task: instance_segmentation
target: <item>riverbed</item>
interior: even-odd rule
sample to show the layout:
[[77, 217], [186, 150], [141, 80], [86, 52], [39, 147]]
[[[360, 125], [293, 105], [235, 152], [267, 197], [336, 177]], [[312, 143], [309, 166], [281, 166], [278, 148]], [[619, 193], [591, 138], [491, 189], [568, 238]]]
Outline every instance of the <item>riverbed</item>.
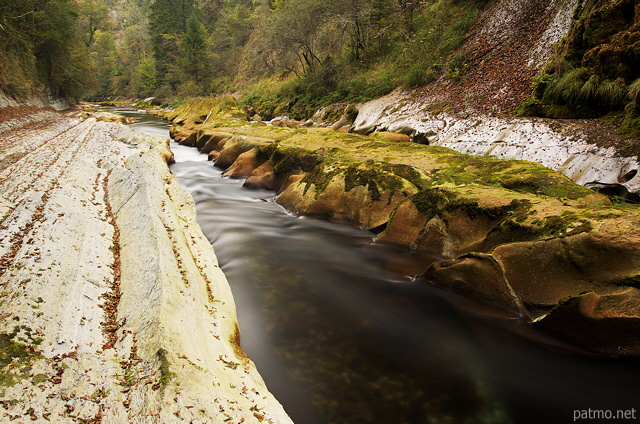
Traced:
[[[171, 168], [182, 186], [191, 192], [196, 202], [199, 224], [214, 247], [221, 266], [230, 283], [236, 303], [244, 350], [257, 366], [268, 386], [297, 424], [353, 423], [548, 423], [573, 421], [574, 410], [595, 409], [638, 409], [640, 366], [635, 362], [592, 357], [533, 331], [528, 324], [434, 287], [414, 276], [423, 273], [431, 259], [375, 243], [373, 233], [343, 224], [293, 216], [274, 202], [274, 192], [243, 189], [241, 180], [227, 179], [198, 150], [171, 143], [177, 161]], [[158, 118], [141, 111], [111, 110], [140, 120], [131, 127], [147, 133], [168, 136], [168, 126]]]

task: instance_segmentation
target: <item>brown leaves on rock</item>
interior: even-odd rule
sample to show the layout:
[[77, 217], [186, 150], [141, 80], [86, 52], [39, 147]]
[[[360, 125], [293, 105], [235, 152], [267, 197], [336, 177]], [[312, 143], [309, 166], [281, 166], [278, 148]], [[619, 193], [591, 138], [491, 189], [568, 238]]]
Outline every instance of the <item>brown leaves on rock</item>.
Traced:
[[[466, 58], [463, 72], [459, 80], [453, 82], [449, 80], [441, 81], [436, 88], [430, 86], [424, 91], [426, 99], [429, 103], [450, 105], [455, 111], [462, 112], [473, 110], [486, 113], [508, 113], [514, 111], [531, 93], [531, 80], [539, 71], [539, 66], [551, 52], [551, 44], [545, 33], [556, 16], [557, 7], [553, 2], [545, 3], [538, 0], [528, 0], [519, 2], [497, 2], [487, 7], [480, 18], [467, 34], [467, 40], [460, 51]], [[502, 16], [505, 12], [511, 17], [498, 23], [490, 16]]]
[[113, 279], [110, 285], [110, 291], [105, 293], [100, 297], [106, 300], [100, 306], [105, 312], [105, 320], [101, 323], [106, 342], [101, 349], [106, 350], [114, 347], [118, 338], [116, 333], [119, 327], [117, 323], [117, 311], [121, 295], [120, 292], [121, 270], [120, 248], [120, 234], [108, 197], [108, 180], [112, 170], [108, 170], [103, 181], [104, 201], [107, 222], [113, 227], [112, 245], [110, 249], [113, 255], [113, 262], [108, 266], [112, 269]]
[[43, 203], [37, 207], [31, 217], [30, 221], [18, 232], [12, 237], [9, 243], [11, 244], [9, 251], [4, 254], [0, 259], [0, 278], [2, 276], [13, 262], [15, 258], [25, 241], [26, 235], [32, 230], [36, 223], [42, 222], [45, 218], [44, 209], [46, 204], [50, 197], [49, 190], [41, 197]]

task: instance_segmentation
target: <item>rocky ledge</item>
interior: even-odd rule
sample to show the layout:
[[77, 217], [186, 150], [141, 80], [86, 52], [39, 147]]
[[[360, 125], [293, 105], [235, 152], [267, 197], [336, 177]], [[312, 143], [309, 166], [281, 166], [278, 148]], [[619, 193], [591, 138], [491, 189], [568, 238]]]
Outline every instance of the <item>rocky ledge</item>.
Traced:
[[327, 128], [286, 128], [246, 122], [232, 106], [232, 100], [196, 99], [167, 116], [176, 124], [170, 131], [175, 140], [209, 154], [228, 177], [245, 177], [245, 186], [267, 188], [278, 191], [277, 202], [295, 213], [318, 216], [350, 223], [376, 231], [378, 242], [389, 243], [431, 256], [433, 260], [425, 264], [424, 280], [500, 309], [576, 346], [598, 354], [639, 356], [640, 346], [636, 337], [640, 324], [640, 209], [630, 205], [613, 205], [607, 197], [575, 183], [565, 176], [537, 163], [467, 155], [444, 147], [412, 143], [395, 133], [375, 133], [369, 136], [337, 132]]
[[637, 144], [617, 134], [615, 128], [597, 120], [556, 120], [540, 118], [526, 118], [467, 114], [463, 116], [444, 111], [441, 106], [413, 100], [409, 94], [398, 92], [360, 105], [357, 117], [350, 130], [357, 133], [366, 134], [376, 131], [403, 132], [419, 142], [450, 148], [463, 153], [507, 159], [524, 159], [536, 162], [564, 174], [579, 184], [601, 189], [625, 198], [640, 202], [640, 161]]
[[228, 283], [218, 267], [214, 252], [197, 225], [192, 197], [178, 186], [167, 165], [172, 159], [167, 140], [141, 135], [119, 124], [77, 118], [42, 108], [4, 108], [0, 125], [0, 313], [0, 421], [146, 423], [196, 422], [209, 423], [291, 422], [240, 347], [235, 308]]

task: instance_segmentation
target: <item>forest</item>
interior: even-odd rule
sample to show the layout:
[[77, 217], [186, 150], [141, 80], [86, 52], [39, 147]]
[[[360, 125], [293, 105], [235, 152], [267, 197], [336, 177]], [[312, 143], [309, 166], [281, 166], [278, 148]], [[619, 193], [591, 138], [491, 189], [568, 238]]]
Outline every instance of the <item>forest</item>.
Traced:
[[[154, 97], [157, 104], [176, 106], [190, 97], [233, 94], [241, 103], [266, 116], [287, 115], [297, 118], [309, 117], [318, 107], [341, 101], [362, 102], [387, 94], [397, 88], [412, 89], [440, 80], [454, 85], [471, 65], [468, 52], [460, 48], [485, 7], [493, 2], [483, 0], [27, 0], [19, 2], [0, 0], [0, 90], [17, 96], [46, 87], [54, 98], [105, 100], [116, 97], [139, 99]], [[633, 0], [610, 2], [591, 0], [579, 2], [572, 27], [546, 67], [531, 82], [531, 96], [514, 113], [555, 118], [594, 118], [618, 111], [618, 125], [637, 133], [640, 92], [640, 52], [637, 47]]]
[[445, 73], [455, 78], [461, 64], [461, 58], [445, 67], [447, 57], [464, 39], [465, 34], [485, 2], [478, 0], [419, 1], [397, 0], [155, 0], [59, 0], [15, 2], [4, 0], [0, 3], [2, 58], [1, 87], [5, 92], [18, 93], [41, 83], [50, 87], [54, 93], [73, 98], [122, 96], [134, 98], [155, 97], [170, 102], [198, 95], [215, 95], [238, 91], [266, 108], [273, 108], [284, 99], [299, 103], [305, 107], [341, 100], [361, 101], [385, 94], [399, 86], [414, 87], [422, 85]]

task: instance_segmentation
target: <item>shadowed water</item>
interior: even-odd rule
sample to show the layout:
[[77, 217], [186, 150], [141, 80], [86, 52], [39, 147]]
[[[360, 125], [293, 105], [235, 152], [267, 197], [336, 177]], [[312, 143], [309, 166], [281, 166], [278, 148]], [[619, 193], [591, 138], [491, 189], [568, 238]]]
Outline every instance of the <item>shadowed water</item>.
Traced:
[[[359, 423], [572, 423], [575, 409], [627, 409], [640, 407], [639, 366], [634, 362], [600, 359], [578, 354], [532, 331], [529, 326], [408, 277], [424, 270], [430, 260], [373, 243], [371, 233], [351, 226], [314, 219], [293, 217], [274, 202], [272, 192], [242, 189], [242, 181], [226, 179], [197, 150], [172, 143], [177, 163], [170, 168], [196, 200], [198, 222], [213, 246], [234, 293], [242, 335], [242, 346], [258, 368], [270, 389], [298, 424]], [[125, 112], [141, 119], [134, 129], [166, 136], [166, 124], [153, 116], [135, 112]]]

